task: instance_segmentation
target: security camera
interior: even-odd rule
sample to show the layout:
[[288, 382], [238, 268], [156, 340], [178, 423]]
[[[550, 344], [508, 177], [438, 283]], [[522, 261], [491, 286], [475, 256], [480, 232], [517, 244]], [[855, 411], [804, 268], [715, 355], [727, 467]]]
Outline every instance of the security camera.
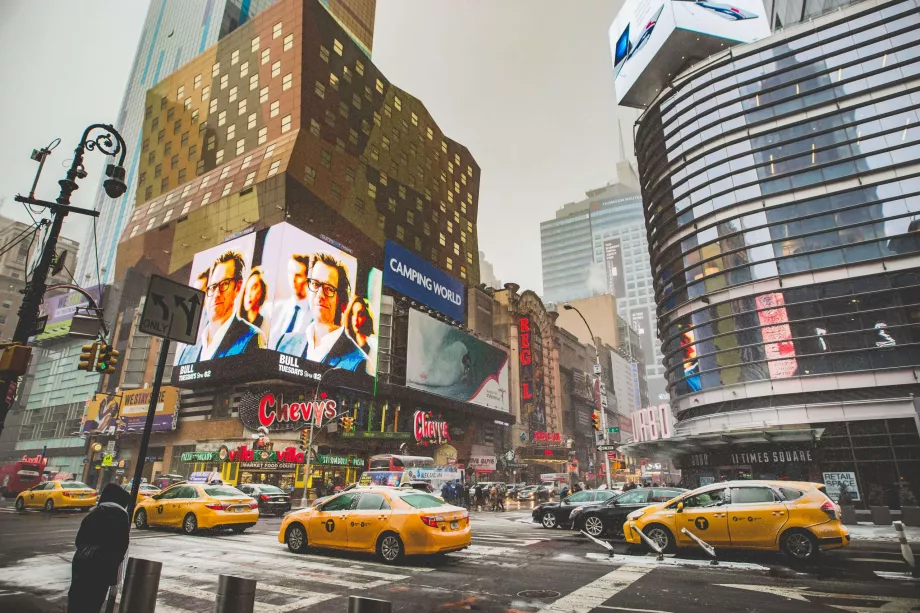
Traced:
[[109, 164], [106, 169], [105, 174], [110, 178], [104, 181], [103, 185], [107, 195], [113, 199], [117, 199], [126, 193], [127, 187], [124, 181], [125, 177], [125, 168]]

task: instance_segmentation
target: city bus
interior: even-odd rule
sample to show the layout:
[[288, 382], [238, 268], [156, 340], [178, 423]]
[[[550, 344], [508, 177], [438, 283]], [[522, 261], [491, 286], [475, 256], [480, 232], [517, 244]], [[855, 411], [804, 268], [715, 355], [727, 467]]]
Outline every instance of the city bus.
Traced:
[[20, 493], [40, 483], [43, 468], [41, 464], [21, 461], [11, 463], [0, 466], [0, 496], [5, 497], [14, 497]]
[[373, 456], [369, 459], [368, 472], [401, 472], [408, 468], [430, 468], [434, 467], [434, 459], [430, 457], [387, 454]]

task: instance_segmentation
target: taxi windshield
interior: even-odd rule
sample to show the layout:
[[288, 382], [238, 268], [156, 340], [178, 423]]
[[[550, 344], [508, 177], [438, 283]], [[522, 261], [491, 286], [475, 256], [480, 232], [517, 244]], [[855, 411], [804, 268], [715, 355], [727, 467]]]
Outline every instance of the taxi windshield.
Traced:
[[412, 493], [400, 496], [402, 500], [414, 508], [419, 509], [429, 508], [443, 506], [447, 506], [447, 503], [442, 500], [430, 495], [422, 493]]
[[63, 489], [91, 489], [85, 483], [79, 482], [73, 481], [75, 482], [62, 482], [61, 485]]
[[211, 486], [204, 488], [205, 493], [210, 496], [217, 497], [235, 497], [246, 496], [242, 492], [234, 488], [225, 486]]

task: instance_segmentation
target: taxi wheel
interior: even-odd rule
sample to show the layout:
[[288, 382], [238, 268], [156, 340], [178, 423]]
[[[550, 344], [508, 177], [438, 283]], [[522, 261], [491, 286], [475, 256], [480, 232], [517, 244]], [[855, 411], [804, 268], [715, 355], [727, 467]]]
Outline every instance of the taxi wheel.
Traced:
[[23, 511], [25, 510], [25, 506], [24, 499], [20, 497], [16, 499], [15, 504], [15, 509], [18, 511]]
[[592, 515], [585, 518], [584, 521], [584, 531], [592, 537], [600, 537], [605, 531], [603, 520], [601, 518]]
[[552, 529], [557, 527], [557, 522], [556, 518], [554, 514], [550, 512], [547, 512], [542, 515], [541, 519], [541, 523], [544, 528], [548, 529]]
[[250, 526], [246, 525], [243, 525], [239, 526], [233, 526], [230, 528], [233, 533], [238, 534], [243, 534]]
[[806, 530], [791, 530], [784, 533], [780, 541], [781, 548], [784, 553], [791, 558], [797, 561], [811, 561], [819, 554], [819, 549], [817, 539], [811, 533]]
[[391, 564], [397, 562], [403, 555], [403, 544], [399, 536], [391, 532], [382, 535], [378, 541], [377, 548], [377, 555], [383, 562]]
[[287, 530], [286, 536], [285, 540], [290, 551], [296, 553], [303, 553], [308, 549], [307, 535], [303, 526], [298, 523], [293, 523]]
[[52, 512], [54, 508], [54, 502], [53, 500], [49, 498], [44, 505], [44, 510], [47, 512]]
[[135, 515], [134, 522], [137, 529], [143, 530], [149, 527], [147, 515], [146, 511], [143, 509], [139, 509]]
[[662, 552], [673, 552], [675, 548], [675, 543], [673, 535], [669, 529], [659, 524], [651, 524], [643, 530], [644, 534], [661, 549]]
[[194, 514], [190, 513], [184, 517], [182, 526], [183, 532], [188, 535], [192, 535], [196, 533], [198, 529], [197, 519]]

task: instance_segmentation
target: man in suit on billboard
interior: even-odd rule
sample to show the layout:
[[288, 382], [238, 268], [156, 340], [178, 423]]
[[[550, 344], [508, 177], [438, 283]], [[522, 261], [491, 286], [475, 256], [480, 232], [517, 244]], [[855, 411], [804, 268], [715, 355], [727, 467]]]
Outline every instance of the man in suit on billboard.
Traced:
[[293, 254], [288, 262], [287, 268], [292, 294], [280, 307], [277, 311], [277, 315], [272, 314], [272, 326], [270, 338], [276, 350], [284, 334], [303, 334], [312, 317], [310, 310], [310, 302], [307, 287], [307, 281], [309, 270], [310, 255], [305, 254]]
[[328, 366], [362, 373], [366, 372], [367, 356], [344, 332], [344, 313], [350, 301], [350, 284], [345, 266], [328, 253], [316, 252], [309, 259], [309, 277], [306, 282], [310, 311], [315, 317], [302, 334], [285, 333], [277, 344], [277, 351], [300, 356], [308, 360], [321, 363]]
[[266, 343], [263, 335], [259, 329], [237, 316], [237, 300], [242, 288], [245, 262], [241, 254], [232, 250], [226, 252], [217, 258], [211, 267], [205, 302], [208, 319], [196, 344], [185, 346], [180, 356], [179, 365], [249, 353], [265, 347]]

